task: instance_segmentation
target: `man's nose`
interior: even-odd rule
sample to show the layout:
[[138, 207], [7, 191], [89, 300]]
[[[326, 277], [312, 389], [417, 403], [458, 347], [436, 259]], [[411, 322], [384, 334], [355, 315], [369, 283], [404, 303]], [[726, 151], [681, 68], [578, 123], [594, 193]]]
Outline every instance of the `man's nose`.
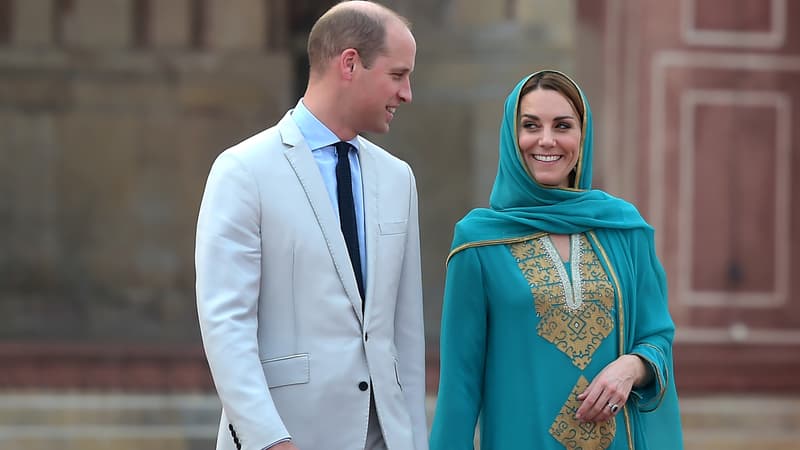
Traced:
[[398, 95], [402, 102], [409, 103], [412, 101], [412, 93], [410, 79], [406, 79], [406, 81], [404, 85], [399, 92]]

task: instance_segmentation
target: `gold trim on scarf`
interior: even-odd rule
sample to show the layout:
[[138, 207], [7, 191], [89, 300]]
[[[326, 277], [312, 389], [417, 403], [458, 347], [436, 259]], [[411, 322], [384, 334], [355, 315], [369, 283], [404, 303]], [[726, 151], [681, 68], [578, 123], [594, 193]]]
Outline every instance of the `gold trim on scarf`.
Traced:
[[458, 252], [471, 248], [494, 245], [511, 244], [533, 239], [547, 234], [543, 232], [538, 232], [533, 234], [519, 237], [509, 238], [502, 238], [489, 240], [468, 242], [457, 247], [452, 250], [451, 251], [446, 260], [446, 265], [449, 264], [450, 259]]
[[[619, 280], [609, 258], [607, 253], [601, 244], [594, 231], [588, 231], [587, 236], [593, 243], [599, 254], [609, 275], [613, 281], [613, 286], [616, 293], [617, 301], [617, 312], [618, 338], [619, 343], [618, 350], [618, 356], [625, 354], [624, 346], [625, 344], [625, 322], [623, 296], [620, 286]], [[633, 438], [631, 419], [628, 410], [627, 405], [623, 405], [622, 413], [624, 417], [628, 440], [628, 445], [630, 450], [635, 450]]]

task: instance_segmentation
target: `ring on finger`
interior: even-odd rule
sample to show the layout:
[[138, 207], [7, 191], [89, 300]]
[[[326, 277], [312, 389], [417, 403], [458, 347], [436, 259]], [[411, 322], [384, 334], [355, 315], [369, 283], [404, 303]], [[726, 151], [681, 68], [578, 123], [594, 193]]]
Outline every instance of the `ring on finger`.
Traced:
[[615, 403], [610, 403], [609, 401], [608, 406], [612, 413], [616, 413], [618, 411], [619, 407], [619, 405]]

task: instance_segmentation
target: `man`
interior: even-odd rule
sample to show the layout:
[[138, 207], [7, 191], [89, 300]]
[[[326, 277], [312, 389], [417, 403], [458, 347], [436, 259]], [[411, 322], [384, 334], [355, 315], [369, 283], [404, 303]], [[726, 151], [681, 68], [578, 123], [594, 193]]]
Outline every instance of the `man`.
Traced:
[[199, 213], [196, 248], [198, 314], [208, 363], [223, 407], [217, 449], [427, 450], [427, 436], [424, 403], [424, 343], [416, 186], [410, 167], [363, 137], [359, 133], [386, 133], [399, 104], [412, 101], [409, 76], [414, 67], [416, 44], [405, 20], [385, 7], [366, 1], [349, 1], [335, 5], [316, 22], [309, 36], [310, 79], [304, 97], [274, 126], [221, 153], [211, 169]]

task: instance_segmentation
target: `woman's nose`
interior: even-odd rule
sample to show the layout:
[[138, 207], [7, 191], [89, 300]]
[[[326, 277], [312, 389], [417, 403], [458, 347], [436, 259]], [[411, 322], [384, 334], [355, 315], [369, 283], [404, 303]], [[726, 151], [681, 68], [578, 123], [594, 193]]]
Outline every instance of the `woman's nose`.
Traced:
[[540, 138], [539, 144], [543, 147], [553, 147], [555, 144], [555, 138], [550, 132], [546, 131], [545, 131]]

